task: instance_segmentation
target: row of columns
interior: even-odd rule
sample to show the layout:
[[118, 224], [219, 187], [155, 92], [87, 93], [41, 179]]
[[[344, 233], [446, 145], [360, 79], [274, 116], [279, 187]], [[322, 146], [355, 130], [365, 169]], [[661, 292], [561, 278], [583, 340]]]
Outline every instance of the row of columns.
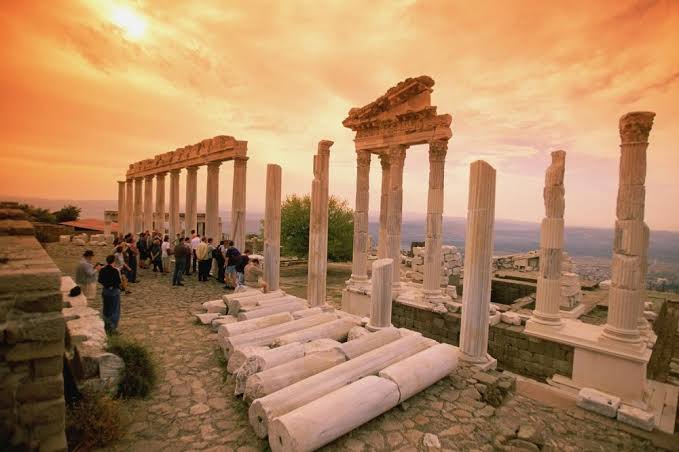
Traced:
[[[118, 214], [119, 232], [124, 233], [155, 229], [164, 231], [165, 207], [165, 183], [166, 171], [153, 175], [133, 178], [118, 182]], [[236, 157], [234, 161], [231, 236], [236, 248], [243, 249], [245, 245], [245, 217], [247, 157]], [[207, 164], [206, 216], [206, 235], [217, 240], [221, 239], [219, 216], [219, 169], [222, 162], [215, 162]], [[186, 233], [197, 229], [197, 166], [187, 167], [186, 194]], [[168, 208], [169, 214], [168, 234], [173, 237], [180, 232], [179, 207], [180, 192], [179, 187], [181, 169], [170, 170], [169, 204]], [[154, 210], [153, 185], [154, 178], [156, 183]]]

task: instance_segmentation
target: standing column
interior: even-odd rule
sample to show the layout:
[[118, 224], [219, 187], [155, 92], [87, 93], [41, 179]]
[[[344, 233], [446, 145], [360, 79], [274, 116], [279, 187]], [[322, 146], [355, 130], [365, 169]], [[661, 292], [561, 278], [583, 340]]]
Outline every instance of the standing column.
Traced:
[[[165, 179], [166, 173], [160, 173], [156, 175], [156, 195], [155, 214], [156, 212], [155, 229], [163, 235], [165, 234]], [[173, 241], [175, 237], [171, 237], [171, 241]]]
[[126, 229], [126, 233], [135, 233], [134, 222], [134, 179], [128, 179], [126, 182]]
[[611, 286], [609, 290], [608, 316], [603, 335], [608, 338], [622, 342], [635, 343], [641, 342], [638, 324], [643, 308], [643, 301], [641, 296], [645, 289], [645, 260], [648, 246], [647, 227], [644, 220], [646, 162], [646, 155], [648, 144], [648, 137], [653, 124], [655, 113], [649, 112], [633, 112], [622, 116], [619, 122], [619, 129], [621, 140], [621, 153], [619, 171], [619, 187], [617, 199], [614, 248], [611, 270]]
[[444, 179], [445, 159], [447, 151], [447, 140], [430, 142], [429, 157], [429, 182], [428, 195], [426, 233], [423, 290], [426, 298], [439, 298], [443, 296], [441, 289], [441, 269], [442, 221], [444, 194]]
[[366, 328], [371, 331], [375, 331], [381, 329], [391, 327], [392, 301], [393, 260], [389, 258], [375, 260], [372, 265], [371, 296], [371, 307], [370, 320]]
[[388, 153], [384, 153], [379, 155], [380, 162], [382, 170], [381, 189], [379, 224], [378, 247], [378, 258], [381, 259], [388, 257], [389, 253], [388, 249], [387, 230], [388, 208], [390, 185], [390, 162]]
[[207, 182], [206, 215], [206, 237], [211, 238], [218, 243], [221, 239], [221, 234], [219, 230], [219, 173], [219, 168], [222, 162], [212, 162], [207, 165]]
[[537, 282], [536, 304], [533, 313], [532, 320], [543, 324], [557, 326], [561, 324], [560, 312], [561, 296], [561, 285], [562, 253], [564, 238], [564, 220], [565, 200], [564, 177], [566, 152], [560, 150], [551, 153], [552, 162], [546, 172], [543, 195], [546, 215], [541, 224], [540, 246], [541, 250], [540, 261], [540, 272]]
[[187, 167], [186, 190], [185, 223], [185, 232], [186, 236], [190, 236], [191, 231], [194, 230], [198, 233], [197, 222], [197, 175], [198, 167]]
[[143, 226], [142, 207], [143, 209], [142, 189], [143, 177], [138, 177], [134, 179], [134, 232], [137, 234], [143, 231]]
[[489, 307], [491, 290], [494, 212], [496, 170], [484, 161], [476, 161], [471, 164], [470, 173], [468, 211], [465, 240], [464, 281], [460, 341], [461, 359], [472, 363], [483, 364], [493, 360], [487, 353], [489, 320]]
[[109, 211], [105, 211], [104, 214], [104, 235], [108, 237], [111, 233], [111, 215]]
[[170, 171], [169, 213], [169, 232], [170, 240], [174, 241], [176, 237], [176, 234], [180, 232], [179, 205], [179, 185], [180, 169], [175, 169]]
[[149, 230], [149, 231], [153, 230], [153, 183], [154, 175], [149, 175], [144, 178], [144, 190], [143, 213], [143, 226], [142, 228], [144, 231]]
[[265, 207], [264, 232], [264, 279], [268, 285], [270, 291], [279, 290], [280, 258], [281, 211], [281, 185], [282, 181], [281, 166], [273, 164], [267, 164], [266, 190]]
[[333, 141], [323, 140], [318, 145], [318, 153], [314, 156], [313, 165], [314, 179], [312, 183], [309, 234], [308, 284], [307, 299], [311, 307], [325, 304], [326, 298], [327, 254], [328, 232], [329, 186], [329, 154]]
[[392, 279], [395, 292], [400, 289], [401, 237], [402, 210], [403, 188], [403, 173], [406, 148], [407, 147], [400, 145], [390, 147], [389, 151], [391, 168], [390, 171], [390, 188], [388, 204], [387, 229], [387, 238], [389, 246], [389, 257], [393, 259], [393, 270]]
[[357, 150], [357, 168], [356, 199], [354, 215], [354, 230], [353, 249], [351, 281], [364, 284], [367, 280], [367, 260], [368, 226], [369, 190], [370, 152], [366, 150]]
[[236, 248], [243, 252], [245, 248], [246, 224], [246, 181], [247, 163], [248, 157], [236, 157], [234, 161], [233, 186], [232, 194], [231, 217], [231, 232], [230, 236], [233, 241]]
[[125, 185], [125, 181], [118, 181], [118, 216], [117, 220], [118, 226], [118, 236], [121, 237], [127, 232], [126, 215], [127, 206], [126, 203]]

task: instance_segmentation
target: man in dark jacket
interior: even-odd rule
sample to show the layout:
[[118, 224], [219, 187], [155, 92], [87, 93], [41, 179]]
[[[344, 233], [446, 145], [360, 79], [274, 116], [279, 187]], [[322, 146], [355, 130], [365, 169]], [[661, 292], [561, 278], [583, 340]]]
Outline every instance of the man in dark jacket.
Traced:
[[116, 332], [120, 315], [120, 294], [121, 276], [119, 270], [113, 266], [116, 257], [110, 254], [106, 259], [107, 265], [102, 268], [99, 272], [98, 281], [102, 286], [102, 292], [103, 304], [102, 315], [107, 333], [112, 334]]
[[179, 243], [174, 247], [175, 264], [172, 283], [173, 286], [183, 286], [182, 280], [182, 276], [185, 270], [186, 265], [190, 250], [184, 245], [184, 240], [180, 239]]

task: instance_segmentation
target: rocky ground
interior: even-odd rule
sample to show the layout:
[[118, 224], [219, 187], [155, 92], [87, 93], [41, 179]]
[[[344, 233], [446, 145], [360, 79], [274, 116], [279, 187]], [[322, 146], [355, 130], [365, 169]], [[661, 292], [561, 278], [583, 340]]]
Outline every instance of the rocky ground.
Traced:
[[[159, 366], [159, 384], [148, 399], [126, 401], [125, 435], [110, 450], [130, 451], [217, 450], [242, 452], [268, 450], [268, 442], [256, 439], [248, 423], [246, 405], [232, 396], [234, 384], [230, 378], [223, 382], [215, 336], [208, 328], [197, 323], [191, 312], [200, 310], [200, 303], [223, 295], [221, 285], [213, 281], [200, 283], [195, 276], [187, 278], [185, 287], [171, 287], [169, 275], [154, 274], [151, 270], [141, 270], [139, 283], [131, 285], [132, 294], [123, 297], [120, 330], [123, 335], [137, 340], [150, 348]], [[474, 376], [474, 371], [464, 368], [398, 407], [355, 430], [327, 447], [329, 451], [394, 450], [424, 450], [438, 446], [445, 450], [484, 451], [502, 450], [547, 451], [657, 451], [650, 442], [619, 429], [617, 423], [575, 408], [568, 409], [549, 407], [512, 392], [498, 408], [491, 405], [497, 401], [487, 397], [485, 385]], [[72, 275], [83, 248], [69, 245], [49, 244], [46, 249], [64, 273]], [[282, 269], [282, 285], [297, 295], [304, 295], [303, 271]], [[97, 260], [103, 262], [108, 248], [96, 248]], [[337, 276], [328, 279], [341, 281], [346, 269], [339, 269]], [[328, 291], [335, 301], [338, 286]], [[92, 307], [101, 308], [98, 299]]]

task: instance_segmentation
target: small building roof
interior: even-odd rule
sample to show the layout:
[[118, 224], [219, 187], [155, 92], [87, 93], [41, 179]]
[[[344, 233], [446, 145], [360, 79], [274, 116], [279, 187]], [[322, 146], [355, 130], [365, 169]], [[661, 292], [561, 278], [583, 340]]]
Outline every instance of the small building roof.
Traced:
[[[104, 221], [100, 219], [90, 218], [86, 218], [73, 221], [69, 221], [60, 223], [59, 224], [73, 227], [77, 229], [95, 231], [103, 233], [104, 229]], [[115, 222], [111, 222], [111, 232], [118, 232], [118, 224]]]

